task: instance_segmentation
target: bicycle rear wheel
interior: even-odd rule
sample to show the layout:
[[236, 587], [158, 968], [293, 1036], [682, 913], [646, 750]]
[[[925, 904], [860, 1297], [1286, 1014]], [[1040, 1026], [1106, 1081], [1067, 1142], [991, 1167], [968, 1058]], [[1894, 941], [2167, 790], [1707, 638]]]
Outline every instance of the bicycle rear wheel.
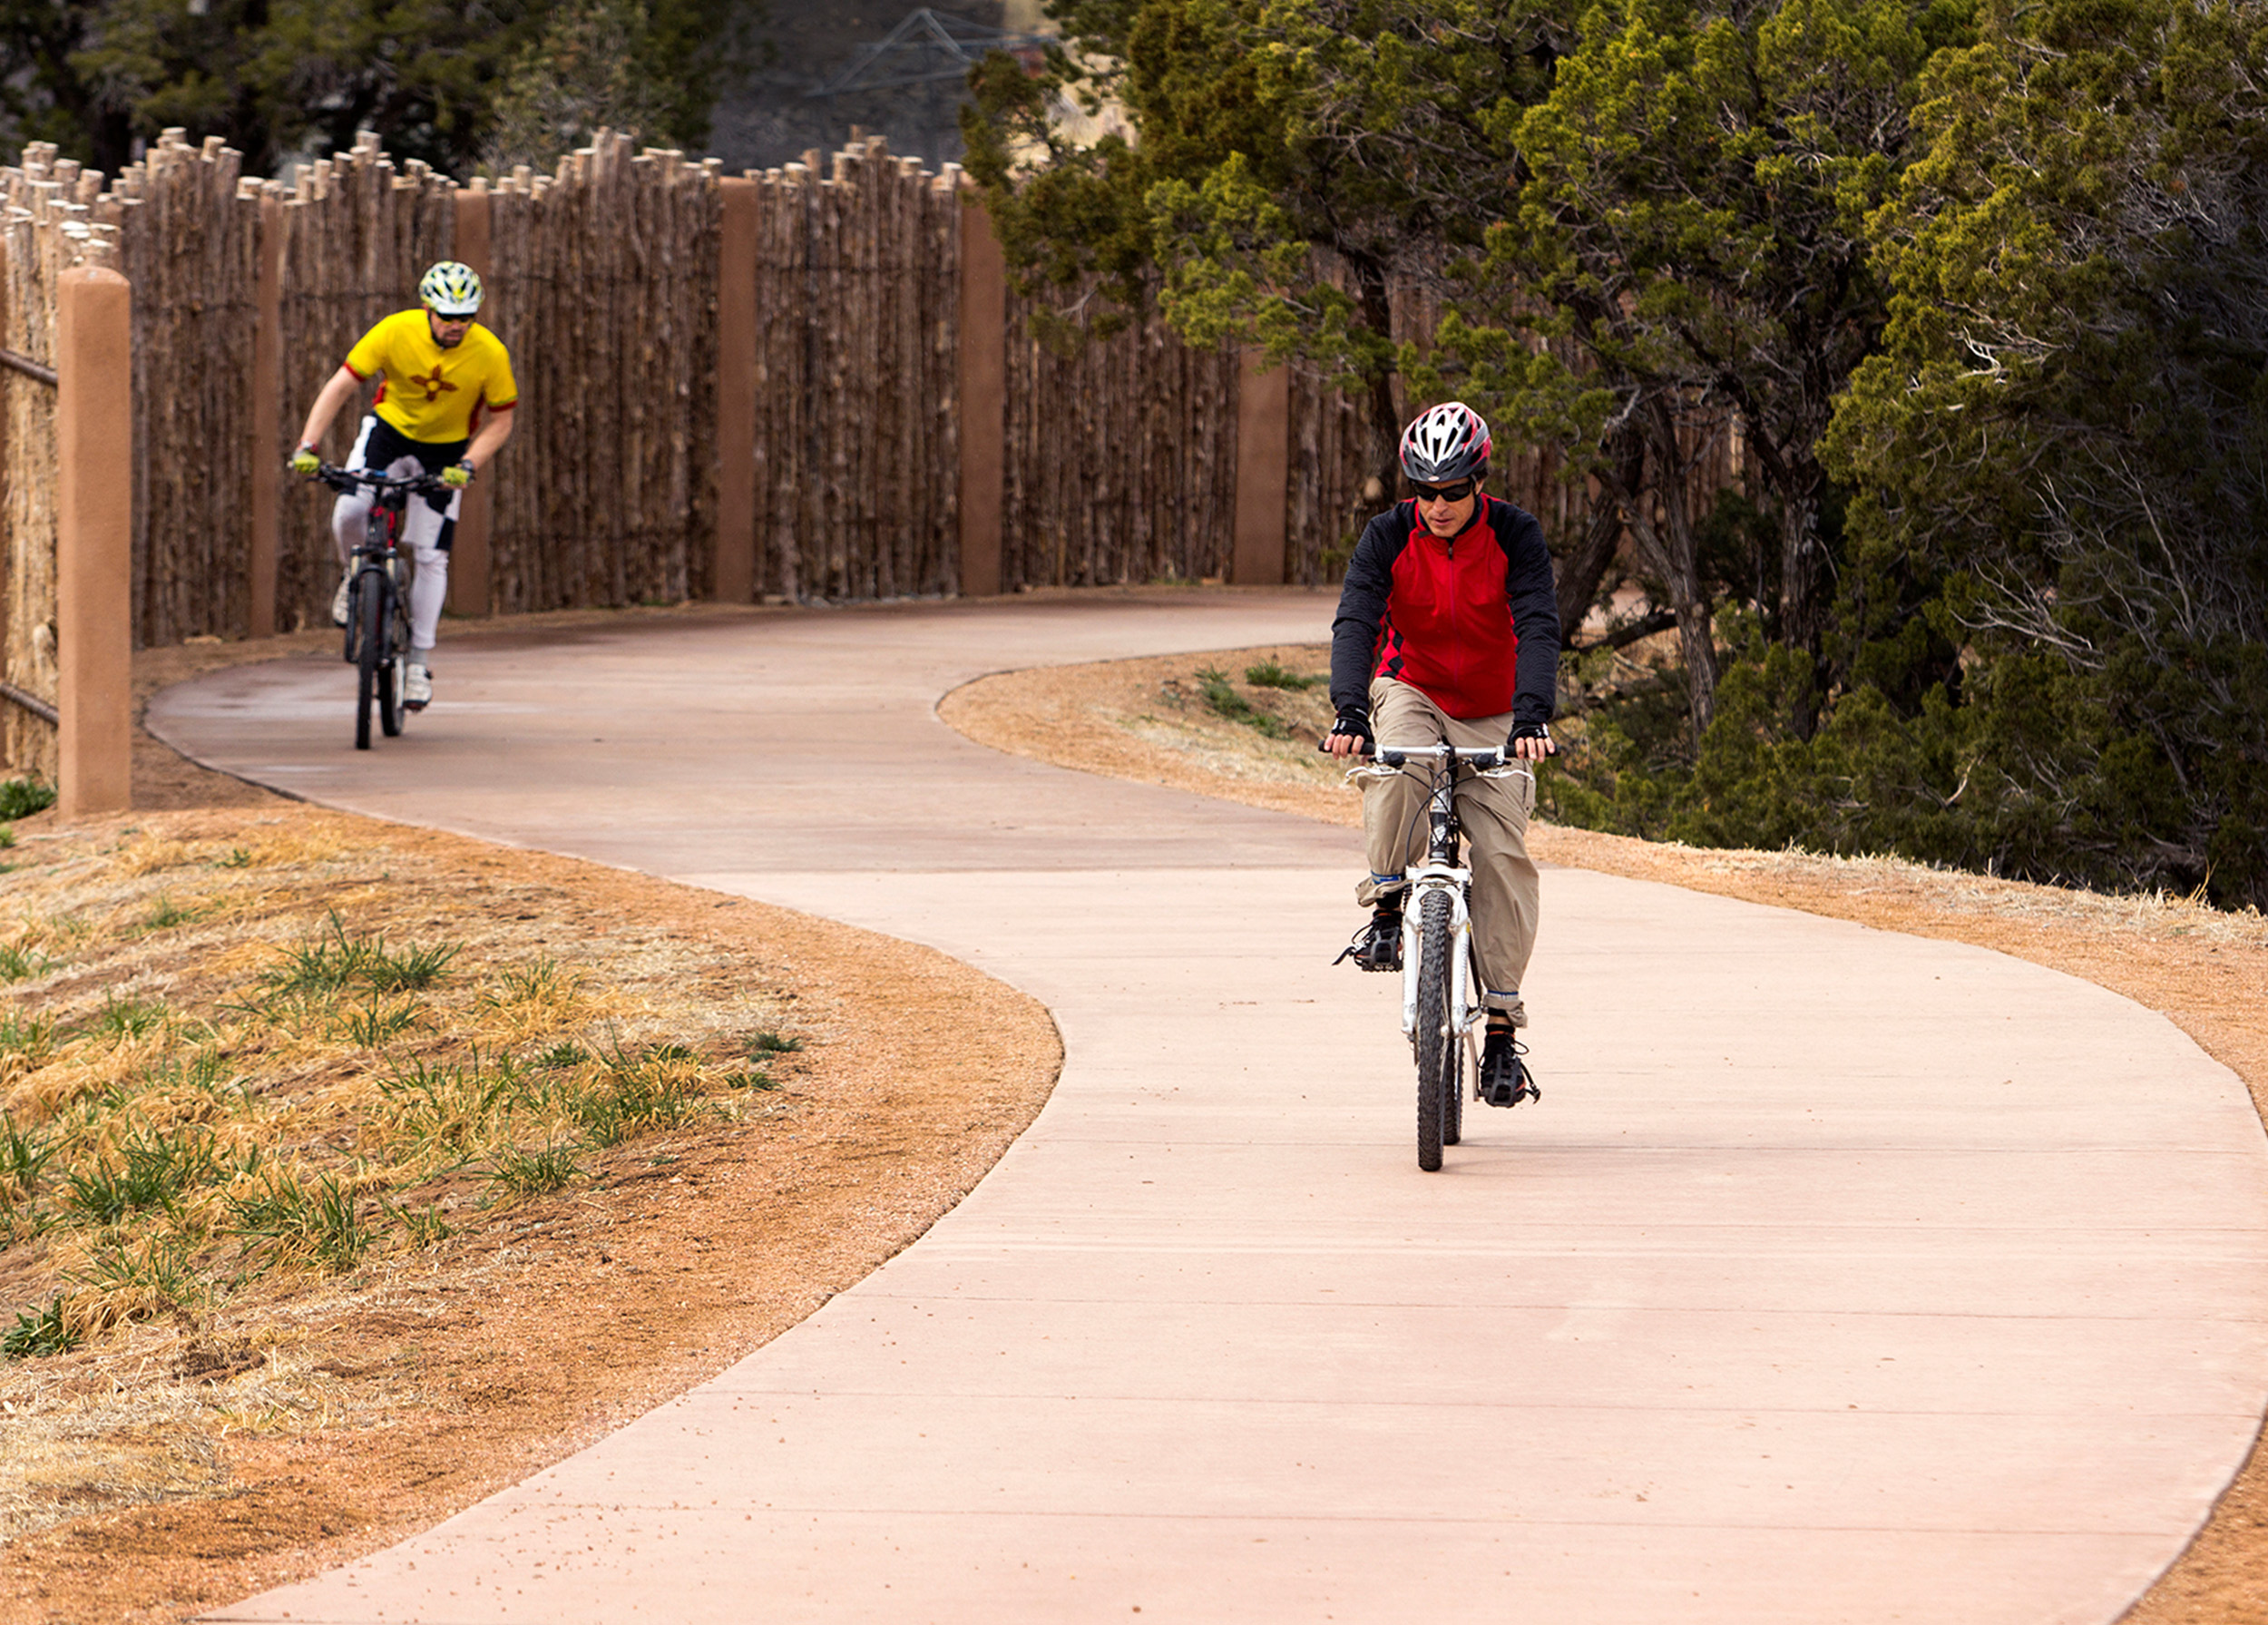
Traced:
[[370, 749], [372, 715], [378, 700], [379, 673], [387, 661], [384, 592], [377, 581], [366, 579], [360, 585], [356, 616], [357, 639], [357, 700], [356, 714], [356, 749]]
[[1471, 1033], [1453, 1033], [1449, 1043], [1448, 1071], [1444, 1088], [1442, 1141], [1451, 1147], [1461, 1143], [1462, 1113], [1465, 1101], [1474, 1091], [1478, 1065]]
[[1422, 1171], [1437, 1171], [1442, 1166], [1445, 1131], [1453, 1092], [1462, 1080], [1452, 1006], [1451, 952], [1452, 944], [1450, 898], [1438, 891], [1423, 896], [1420, 915], [1416, 1025], [1413, 1040], [1418, 1078], [1417, 1113], [1418, 1162]]

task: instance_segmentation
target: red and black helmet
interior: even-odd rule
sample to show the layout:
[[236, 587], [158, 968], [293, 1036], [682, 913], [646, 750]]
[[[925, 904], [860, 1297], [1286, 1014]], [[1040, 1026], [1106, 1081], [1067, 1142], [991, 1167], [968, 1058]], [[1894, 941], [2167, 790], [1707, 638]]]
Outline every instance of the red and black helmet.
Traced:
[[1487, 425], [1477, 413], [1461, 402], [1452, 401], [1432, 407], [1413, 420], [1403, 432], [1400, 445], [1400, 463], [1405, 477], [1431, 486], [1485, 476], [1492, 444]]

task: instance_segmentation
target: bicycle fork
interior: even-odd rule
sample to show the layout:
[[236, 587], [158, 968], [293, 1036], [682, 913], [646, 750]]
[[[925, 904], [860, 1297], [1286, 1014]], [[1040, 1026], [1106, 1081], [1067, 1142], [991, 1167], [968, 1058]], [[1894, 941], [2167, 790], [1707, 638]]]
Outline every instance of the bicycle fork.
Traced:
[[1479, 1001], [1473, 996], [1470, 948], [1470, 911], [1464, 892], [1465, 872], [1453, 865], [1429, 862], [1412, 872], [1403, 915], [1402, 1027], [1406, 1039], [1415, 1040], [1418, 1018], [1418, 983], [1421, 957], [1420, 945], [1424, 898], [1437, 892], [1447, 895], [1451, 911], [1451, 1006], [1457, 1033], [1463, 1034], [1480, 1015]]

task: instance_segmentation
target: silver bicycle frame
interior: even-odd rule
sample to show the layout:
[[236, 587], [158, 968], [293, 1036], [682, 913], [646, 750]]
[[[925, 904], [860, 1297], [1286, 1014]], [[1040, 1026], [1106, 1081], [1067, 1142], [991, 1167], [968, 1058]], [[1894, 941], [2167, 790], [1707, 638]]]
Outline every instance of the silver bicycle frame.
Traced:
[[[1483, 1017], [1482, 991], [1474, 986], [1467, 890], [1471, 877], [1470, 868], [1427, 863], [1409, 871], [1403, 919], [1402, 1026], [1405, 1038], [1414, 1042], [1417, 1024], [1417, 988], [1422, 899], [1433, 892], [1446, 892], [1452, 912], [1452, 1008], [1455, 1014], [1455, 1031], [1466, 1036]], [[1402, 774], [1403, 768], [1374, 762], [1347, 768], [1345, 776], [1349, 781], [1378, 781]], [[1475, 778], [1533, 777], [1532, 767], [1524, 760], [1475, 770]], [[1446, 747], [1390, 748], [1404, 758], [1441, 758]]]

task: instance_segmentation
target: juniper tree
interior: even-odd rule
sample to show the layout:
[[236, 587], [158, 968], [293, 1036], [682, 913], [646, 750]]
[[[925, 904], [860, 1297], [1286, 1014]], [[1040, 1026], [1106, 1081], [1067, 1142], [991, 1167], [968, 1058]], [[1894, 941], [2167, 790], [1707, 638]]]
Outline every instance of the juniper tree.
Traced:
[[1912, 793], [1953, 857], [2111, 884], [2204, 886], [2217, 900], [2268, 905], [2268, 10], [2167, 0], [2053, 0], [2035, 8], [1994, 7], [1976, 44], [1933, 64], [1917, 121], [1928, 146], [1872, 230], [1894, 298], [1884, 352], [1860, 368], [1830, 446], [1842, 473], [1865, 488], [1855, 519], [1862, 541], [1967, 649], [1958, 707], [1942, 704], [1905, 725], [1939, 766]]

